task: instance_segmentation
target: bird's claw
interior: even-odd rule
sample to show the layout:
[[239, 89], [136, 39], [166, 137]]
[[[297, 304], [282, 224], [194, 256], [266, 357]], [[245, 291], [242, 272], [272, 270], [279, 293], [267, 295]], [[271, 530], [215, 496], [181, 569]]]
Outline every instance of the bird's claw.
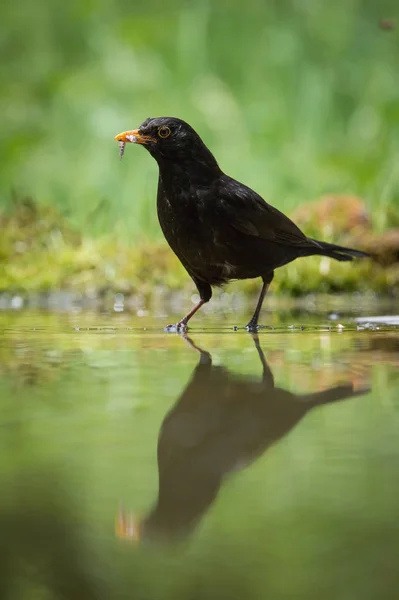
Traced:
[[175, 324], [171, 324], [167, 325], [164, 329], [165, 332], [172, 333], [185, 333], [188, 331], [188, 327], [186, 323], [182, 321], [179, 322]]
[[261, 328], [261, 326], [257, 324], [253, 324], [249, 323], [245, 328], [248, 332], [255, 333]]

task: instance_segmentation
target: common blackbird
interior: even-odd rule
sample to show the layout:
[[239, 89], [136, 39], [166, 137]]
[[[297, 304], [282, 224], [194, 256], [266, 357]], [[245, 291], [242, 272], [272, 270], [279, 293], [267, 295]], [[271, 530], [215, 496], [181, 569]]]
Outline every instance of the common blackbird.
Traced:
[[185, 331], [189, 320], [203, 304], [211, 299], [213, 286], [220, 286], [231, 280], [262, 277], [263, 285], [255, 311], [247, 326], [247, 330], [257, 330], [260, 310], [266, 293], [273, 278], [275, 269], [288, 263], [299, 257], [318, 255], [330, 257], [340, 261], [350, 261], [355, 257], [369, 256], [364, 252], [309, 238], [286, 216], [277, 209], [265, 202], [256, 192], [223, 173], [213, 155], [192, 127], [181, 119], [169, 117], [147, 118], [138, 129], [120, 133], [115, 138], [123, 151], [125, 142], [143, 144], [159, 165], [159, 176], [157, 200], [158, 219], [166, 239], [197, 287], [200, 299], [196, 306], [175, 325], [171, 325], [166, 329]]

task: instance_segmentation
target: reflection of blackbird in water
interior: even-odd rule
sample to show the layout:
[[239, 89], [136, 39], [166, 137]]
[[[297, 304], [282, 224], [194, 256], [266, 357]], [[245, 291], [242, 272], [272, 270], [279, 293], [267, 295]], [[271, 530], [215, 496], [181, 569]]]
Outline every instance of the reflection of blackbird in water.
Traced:
[[120, 537], [155, 538], [169, 540], [183, 538], [189, 534], [215, 499], [225, 477], [231, 472], [243, 468], [258, 458], [273, 444], [285, 435], [314, 407], [363, 394], [368, 390], [354, 391], [352, 384], [337, 386], [324, 391], [304, 395], [296, 394], [274, 386], [274, 378], [267, 364], [257, 336], [253, 336], [263, 369], [263, 376], [261, 382], [247, 376], [234, 374], [223, 367], [213, 366], [210, 354], [198, 348], [189, 340], [191, 345], [200, 352], [200, 360], [194, 371], [191, 379], [178, 401], [165, 418], [161, 427], [158, 444], [159, 493], [157, 502], [150, 514], [137, 526], [132, 520], [129, 525], [121, 512], [118, 530]]

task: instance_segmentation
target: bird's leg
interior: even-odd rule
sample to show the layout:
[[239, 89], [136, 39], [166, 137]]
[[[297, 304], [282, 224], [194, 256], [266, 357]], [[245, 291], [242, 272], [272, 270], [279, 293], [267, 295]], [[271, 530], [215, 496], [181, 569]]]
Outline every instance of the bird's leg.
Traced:
[[245, 328], [250, 332], [257, 331], [258, 327], [258, 322], [259, 316], [263, 302], [265, 296], [272, 280], [274, 275], [273, 271], [272, 273], [267, 276], [262, 276], [263, 284], [259, 298], [253, 315], [251, 319]]
[[192, 278], [196, 285], [200, 295], [200, 299], [198, 303], [194, 306], [192, 310], [187, 313], [181, 320], [174, 325], [169, 325], [165, 327], [165, 331], [181, 332], [185, 332], [188, 330], [187, 323], [200, 308], [204, 304], [209, 301], [212, 296], [212, 290], [210, 285], [197, 279], [193, 277]]
[[188, 322], [191, 318], [201, 307], [205, 302], [205, 300], [200, 299], [200, 301], [194, 306], [192, 310], [187, 313], [175, 326], [179, 331], [187, 331], [188, 328], [187, 325]]

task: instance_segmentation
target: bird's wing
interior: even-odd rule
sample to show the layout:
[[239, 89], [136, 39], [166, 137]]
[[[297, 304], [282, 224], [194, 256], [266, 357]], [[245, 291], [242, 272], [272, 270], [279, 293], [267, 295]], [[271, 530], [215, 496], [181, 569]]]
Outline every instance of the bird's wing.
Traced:
[[309, 246], [309, 241], [303, 233], [290, 219], [277, 209], [267, 203], [255, 192], [246, 186], [224, 175], [218, 187], [217, 194], [219, 202], [217, 208], [221, 218], [233, 228], [245, 234], [272, 241], [279, 244], [301, 246]]

